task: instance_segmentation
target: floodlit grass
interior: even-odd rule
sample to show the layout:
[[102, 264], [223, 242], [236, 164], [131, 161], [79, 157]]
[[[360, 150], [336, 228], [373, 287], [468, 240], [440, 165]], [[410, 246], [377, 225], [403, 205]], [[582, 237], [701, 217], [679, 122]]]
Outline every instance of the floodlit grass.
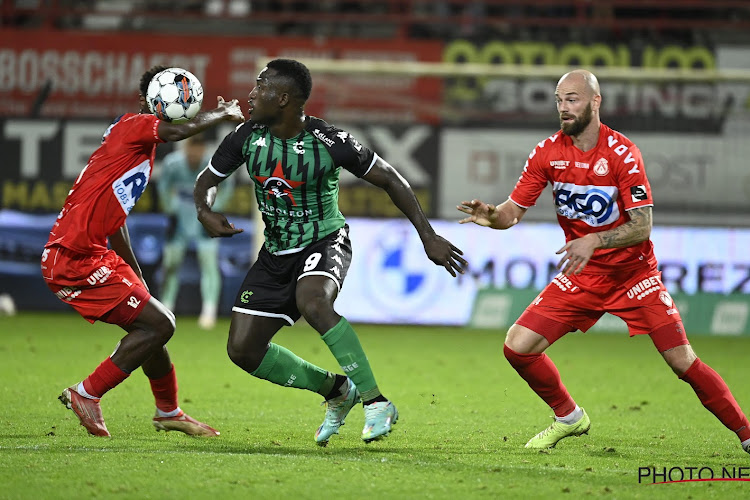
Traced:
[[[324, 414], [319, 396], [253, 379], [230, 362], [225, 353], [227, 321], [222, 321], [212, 333], [198, 330], [194, 318], [178, 317], [178, 331], [169, 345], [179, 378], [182, 409], [223, 432], [217, 439], [194, 439], [178, 433], [156, 433], [150, 423], [154, 402], [141, 370], [104, 397], [102, 407], [112, 438], [92, 438], [56, 399], [62, 389], [86, 376], [111, 352], [121, 333], [115, 326], [100, 324], [91, 326], [73, 313], [22, 315], [0, 318], [0, 498], [113, 498], [117, 499], [214, 498], [476, 498], [750, 498], [750, 482], [700, 482], [656, 485], [639, 484], [638, 467], [710, 467], [717, 475], [740, 467], [750, 477], [750, 457], [742, 451], [735, 436], [703, 408], [688, 385], [675, 378], [647, 338], [628, 339], [626, 335], [570, 335], [548, 350], [573, 397], [588, 411], [593, 423], [590, 435], [561, 441], [557, 448], [545, 454], [523, 449], [526, 440], [550, 423], [551, 411], [536, 397], [501, 356], [503, 333], [452, 328], [358, 326], [358, 330], [382, 391], [398, 405], [401, 419], [388, 439], [366, 445], [359, 438], [364, 418], [360, 407], [354, 408], [340, 436], [334, 436], [326, 449], [316, 446], [312, 437]], [[695, 337], [691, 340], [699, 355], [723, 376], [744, 408], [750, 406], [746, 358], [750, 339]], [[274, 340], [320, 366], [337, 371], [336, 362], [311, 328], [301, 325], [283, 330]]]

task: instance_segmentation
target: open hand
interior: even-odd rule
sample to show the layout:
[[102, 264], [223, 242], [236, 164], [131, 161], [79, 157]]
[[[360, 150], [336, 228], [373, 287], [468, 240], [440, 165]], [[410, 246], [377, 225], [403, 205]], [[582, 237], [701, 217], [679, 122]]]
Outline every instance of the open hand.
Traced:
[[488, 227], [492, 227], [493, 218], [496, 217], [496, 206], [494, 205], [485, 203], [480, 200], [475, 199], [470, 201], [462, 201], [460, 205], [456, 209], [470, 216], [458, 221], [462, 224], [472, 222], [481, 226]]
[[564, 275], [568, 276], [572, 274], [580, 274], [589, 261], [600, 242], [599, 238], [594, 234], [590, 234], [581, 238], [573, 239], [556, 252], [556, 254], [565, 253], [557, 265], [557, 267]]
[[441, 236], [436, 234], [423, 240], [425, 251], [429, 259], [437, 265], [445, 267], [448, 272], [454, 277], [456, 277], [456, 272], [463, 274], [468, 264], [466, 260], [462, 258], [463, 252]]
[[237, 99], [233, 99], [232, 101], [225, 101], [222, 96], [218, 96], [217, 99], [218, 101], [217, 108], [223, 109], [228, 112], [229, 115], [227, 119], [230, 121], [243, 122], [245, 121], [245, 117]]

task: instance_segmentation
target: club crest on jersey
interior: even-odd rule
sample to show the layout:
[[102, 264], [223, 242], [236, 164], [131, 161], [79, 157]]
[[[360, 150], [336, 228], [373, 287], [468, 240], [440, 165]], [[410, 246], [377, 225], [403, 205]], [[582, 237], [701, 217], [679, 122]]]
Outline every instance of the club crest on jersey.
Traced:
[[607, 160], [604, 158], [600, 158], [594, 165], [593, 170], [596, 175], [601, 176], [606, 176], [609, 172], [609, 168]]
[[262, 186], [266, 193], [266, 199], [276, 198], [285, 200], [289, 205], [297, 206], [296, 202], [292, 194], [292, 190], [305, 183], [300, 181], [292, 181], [285, 178], [280, 160], [270, 176], [254, 176]]
[[673, 300], [670, 295], [667, 291], [661, 291], [659, 294], [659, 298], [667, 307], [671, 307], [673, 304]]

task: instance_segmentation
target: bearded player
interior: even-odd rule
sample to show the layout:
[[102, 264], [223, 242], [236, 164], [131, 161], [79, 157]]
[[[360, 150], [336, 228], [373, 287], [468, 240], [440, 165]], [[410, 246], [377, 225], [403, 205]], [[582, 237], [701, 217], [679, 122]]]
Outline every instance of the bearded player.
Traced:
[[528, 208], [534, 205], [547, 183], [551, 183], [559, 223], [565, 233], [566, 243], [557, 253], [562, 255], [557, 268], [562, 270], [528, 307], [508, 332], [504, 346], [505, 357], [536, 394], [551, 407], [555, 415], [553, 424], [529, 440], [525, 447], [536, 449], [552, 448], [563, 438], [587, 433], [591, 425], [589, 417], [575, 402], [562, 383], [558, 370], [543, 351], [567, 333], [577, 330], [587, 331], [606, 311], [621, 318], [627, 323], [630, 336], [647, 333], [666, 362], [679, 378], [691, 386], [704, 406], [738, 437], [744, 450], [750, 453], [750, 429], [746, 418], [723, 379], [697, 357], [688, 341], [678, 309], [663, 284], [650, 239], [653, 200], [640, 151], [627, 137], [601, 123], [599, 115], [601, 100], [599, 84], [595, 76], [586, 70], [574, 70], [560, 79], [556, 89], [556, 100], [562, 130], [538, 144], [531, 154], [509, 199], [497, 206], [477, 200], [465, 201], [457, 209], [468, 215], [461, 223], [471, 222], [495, 229], [508, 229], [520, 221]]
[[60, 300], [69, 304], [90, 323], [101, 321], [121, 327], [126, 333], [113, 352], [84, 381], [63, 390], [59, 400], [73, 411], [90, 434], [97, 436], [109, 436], [100, 407], [100, 400], [104, 394], [122, 382], [139, 366], [148, 378], [156, 401], [156, 413], [152, 421], [157, 430], [177, 430], [190, 435], [215, 436], [217, 431], [185, 414], [178, 405], [176, 374], [165, 345], [175, 331], [175, 316], [150, 294], [132, 249], [125, 219], [145, 189], [150, 178], [157, 144], [169, 141], [178, 141], [226, 121], [242, 122], [244, 117], [237, 101], [226, 102], [219, 96], [217, 109], [200, 113], [187, 123], [175, 124], [160, 120], [148, 110], [145, 96], [151, 78], [166, 67], [154, 67], [141, 76], [139, 97], [140, 109], [139, 114], [127, 113], [117, 118], [105, 131], [102, 142], [76, 180], [53, 227], [42, 255], [42, 274], [47, 284]]
[[[206, 199], [213, 188], [244, 164], [254, 183], [257, 202], [265, 224], [265, 243], [242, 285], [233, 308], [227, 351], [233, 362], [253, 376], [279, 385], [307, 390], [322, 395], [328, 407], [324, 421], [315, 434], [315, 441], [324, 447], [332, 435], [338, 433], [352, 407], [361, 399], [364, 405], [365, 423], [361, 436], [365, 443], [385, 437], [399, 418], [395, 405], [382, 394], [354, 329], [333, 307], [350, 265], [352, 254], [348, 225], [338, 208], [339, 173], [342, 168], [386, 191], [394, 203], [411, 221], [421, 238], [428, 258], [454, 276], [466, 265], [460, 250], [435, 233], [406, 180], [390, 165], [346, 132], [304, 113], [304, 105], [311, 92], [312, 80], [308, 69], [296, 60], [278, 59], [269, 63], [258, 76], [255, 88], [249, 93], [250, 119], [226, 137], [196, 182], [194, 196], [199, 219], [210, 235], [231, 236], [238, 232], [222, 214], [211, 211]], [[284, 326], [293, 324], [302, 316], [318, 332], [346, 375], [331, 373], [304, 360], [270, 340]]]

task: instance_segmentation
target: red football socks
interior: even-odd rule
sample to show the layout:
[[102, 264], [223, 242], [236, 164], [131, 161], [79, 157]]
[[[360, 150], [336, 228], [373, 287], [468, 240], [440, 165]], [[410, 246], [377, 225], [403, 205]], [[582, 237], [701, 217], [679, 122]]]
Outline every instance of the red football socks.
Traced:
[[170, 371], [167, 375], [157, 379], [149, 379], [152, 391], [155, 398], [157, 408], [163, 412], [169, 413], [177, 409], [178, 405], [177, 396], [178, 386], [174, 366], [173, 364]]
[[83, 382], [83, 387], [88, 394], [96, 398], [101, 398], [105, 393], [119, 384], [127, 378], [130, 374], [123, 371], [112, 362], [111, 358], [107, 357]]
[[719, 419], [726, 427], [735, 432], [742, 442], [750, 438], [750, 424], [732, 394], [725, 382], [718, 373], [697, 358], [690, 367], [680, 378], [691, 385], [703, 405]]
[[535, 393], [551, 407], [557, 417], [564, 417], [575, 410], [576, 404], [569, 394], [562, 382], [557, 368], [546, 354], [521, 354], [516, 352], [504, 345], [504, 353], [509, 362]]

